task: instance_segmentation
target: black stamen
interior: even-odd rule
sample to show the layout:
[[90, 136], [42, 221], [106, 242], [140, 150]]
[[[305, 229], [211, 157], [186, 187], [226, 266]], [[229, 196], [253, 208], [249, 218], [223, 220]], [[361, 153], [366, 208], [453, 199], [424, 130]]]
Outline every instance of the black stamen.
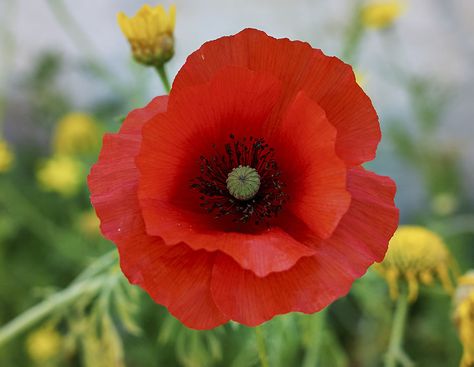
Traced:
[[[274, 149], [269, 147], [262, 138], [253, 137], [236, 139], [234, 134], [229, 134], [230, 142], [223, 145], [223, 151], [218, 151], [216, 144], [212, 145], [216, 155], [209, 158], [201, 156], [199, 160], [201, 175], [193, 179], [190, 185], [191, 188], [201, 193], [199, 206], [203, 208], [209, 213], [213, 213], [216, 219], [223, 217], [232, 216], [235, 222], [246, 223], [253, 219], [256, 224], [268, 222], [270, 218], [276, 216], [288, 199], [288, 195], [282, 190], [285, 186], [280, 179], [281, 173], [274, 158]], [[248, 200], [237, 200], [228, 192], [226, 181], [230, 172], [240, 165], [255, 168], [260, 176], [261, 183], [258, 193], [252, 198]]]

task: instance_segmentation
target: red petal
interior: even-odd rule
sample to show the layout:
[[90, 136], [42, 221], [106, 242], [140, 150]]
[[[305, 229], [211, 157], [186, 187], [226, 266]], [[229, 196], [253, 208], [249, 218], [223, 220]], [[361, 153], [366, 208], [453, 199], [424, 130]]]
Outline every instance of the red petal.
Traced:
[[125, 244], [118, 244], [121, 257], [121, 266], [123, 271], [132, 282], [138, 284], [147, 291], [156, 302], [167, 307], [170, 313], [172, 314], [188, 327], [195, 329], [210, 329], [227, 322], [228, 318], [217, 309], [210, 292], [210, 283], [215, 254], [211, 254], [204, 251], [195, 251], [184, 245], [168, 246], [154, 237], [143, 235], [139, 238], [138, 237], [129, 238]]
[[133, 111], [127, 118], [118, 134], [106, 134], [98, 163], [94, 164], [88, 179], [92, 202], [101, 221], [101, 229], [105, 236], [115, 242], [120, 254], [122, 270], [129, 280], [145, 289], [156, 301], [168, 307], [173, 314], [189, 327], [200, 329], [211, 328], [226, 322], [227, 318], [217, 309], [210, 295], [210, 279], [214, 256], [203, 251], [197, 252], [184, 245], [170, 247], [165, 245], [160, 238], [147, 236], [137, 199], [138, 173], [134, 160], [138, 152], [141, 140], [140, 130], [144, 123], [166, 109], [167, 97], [158, 97], [145, 108]]
[[314, 255], [315, 251], [299, 242], [278, 227], [264, 229], [257, 233], [228, 232], [213, 228], [210, 224], [213, 220], [212, 216], [206, 214], [190, 212], [157, 201], [141, 200], [142, 210], [147, 219], [147, 232], [151, 235], [161, 236], [168, 245], [175, 245], [183, 242], [194, 249], [203, 249], [207, 251], [220, 251], [232, 257], [242, 268], [251, 270], [258, 276], [262, 277], [272, 272], [287, 270], [297, 262], [301, 257]]
[[127, 228], [133, 224], [129, 222], [133, 218], [138, 208], [129, 204], [136, 202], [137, 176], [137, 171], [135, 163], [135, 157], [138, 153], [141, 140], [141, 131], [143, 124], [158, 114], [166, 111], [168, 96], [154, 98], [145, 108], [133, 110], [124, 121], [119, 132], [115, 134], [105, 134], [103, 141], [103, 146], [97, 163], [92, 167], [88, 182], [91, 193], [91, 200], [101, 220], [101, 229], [104, 235], [111, 240], [119, 239], [122, 235], [122, 227]]
[[248, 326], [256, 326], [280, 314], [291, 312], [298, 312], [313, 313], [322, 309], [336, 298], [335, 293], [339, 296], [346, 293], [349, 289], [351, 282], [347, 275], [332, 267], [330, 263], [323, 262], [331, 259], [320, 259], [316, 256], [303, 258], [291, 269], [283, 272], [273, 273], [263, 278], [258, 277], [250, 271], [242, 269], [235, 261], [224, 255], [219, 255], [216, 260], [212, 275], [211, 290], [214, 299], [219, 309], [233, 320]]
[[328, 246], [323, 247], [330, 255], [345, 262], [341, 265], [354, 277], [359, 277], [365, 273], [365, 269], [375, 261], [382, 261], [385, 255], [389, 241], [398, 226], [399, 210], [395, 207], [394, 200], [396, 192], [396, 186], [393, 180], [385, 176], [381, 176], [359, 167], [350, 170], [348, 177], [348, 188], [352, 195], [352, 201], [349, 211], [343, 218], [333, 236], [327, 242]]
[[200, 175], [199, 157], [207, 152], [212, 155], [212, 145], [217, 142], [226, 142], [230, 133], [240, 136], [261, 136], [262, 128], [277, 100], [280, 90], [280, 83], [273, 78], [244, 69], [231, 67], [219, 72], [210, 83], [176, 92], [170, 100], [169, 111], [144, 126], [142, 147], [137, 162], [141, 173], [140, 178], [139, 197], [148, 234], [162, 237], [169, 246], [183, 242], [194, 249], [219, 250], [231, 256], [243, 267], [251, 270], [260, 277], [272, 272], [285, 270], [294, 265], [299, 258], [312, 255], [315, 251], [300, 243], [278, 228], [269, 229], [263, 228], [257, 233], [244, 233], [230, 230], [204, 212], [199, 206], [199, 194], [190, 190], [190, 181], [195, 177]]
[[389, 178], [376, 175], [359, 168], [351, 169], [348, 179], [348, 188], [354, 198], [348, 211], [344, 216], [332, 237], [324, 241], [314, 240], [313, 246], [317, 251], [316, 255], [300, 259], [295, 266], [285, 272], [273, 273], [263, 278], [256, 277], [253, 273], [240, 268], [237, 263], [222, 255], [217, 258], [212, 274], [211, 291], [218, 308], [232, 319], [245, 325], [254, 326], [270, 319], [276, 315], [295, 311], [310, 313], [318, 311], [348, 292], [353, 281], [362, 275], [371, 264], [382, 259], [387, 248], [388, 243], [398, 224], [398, 210], [394, 205], [395, 184]]
[[349, 165], [357, 165], [374, 158], [376, 149], [381, 136], [377, 115], [370, 100], [356, 82], [351, 67], [335, 57], [328, 57], [318, 50], [303, 42], [272, 38], [263, 32], [252, 29], [247, 29], [233, 36], [225, 37], [204, 44], [201, 48], [190, 55], [174, 81], [171, 100], [174, 92], [188, 86], [202, 84], [212, 79], [217, 72], [227, 65], [241, 66], [255, 71], [269, 73], [283, 82], [284, 93], [280, 112], [284, 110], [299, 91], [303, 90], [324, 109], [329, 120], [338, 130], [336, 149], [338, 154]]
[[346, 191], [346, 174], [347, 170], [344, 162], [335, 153], [336, 129], [329, 123], [323, 110], [313, 101], [306, 96], [304, 92], [300, 92], [288, 109], [274, 136], [277, 141], [273, 146], [279, 147], [276, 153], [276, 159], [282, 172], [282, 179], [286, 185], [285, 190], [289, 195], [290, 199], [286, 206], [319, 237], [326, 238], [330, 236], [349, 207], [352, 196]]
[[161, 113], [166, 112], [168, 104], [169, 98], [167, 95], [155, 97], [145, 108], [136, 109], [130, 112], [122, 124], [119, 132], [122, 134], [131, 134], [135, 135], [140, 133], [142, 128], [145, 123], [153, 118], [157, 115]]

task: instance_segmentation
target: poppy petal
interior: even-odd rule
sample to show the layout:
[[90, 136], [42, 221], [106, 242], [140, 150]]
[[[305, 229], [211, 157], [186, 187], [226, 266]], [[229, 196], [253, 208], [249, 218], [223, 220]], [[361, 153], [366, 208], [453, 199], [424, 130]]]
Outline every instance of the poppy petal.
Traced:
[[299, 92], [288, 109], [282, 121], [273, 135], [273, 139], [279, 140], [274, 145], [279, 149], [276, 153], [276, 159], [282, 172], [282, 180], [285, 184], [285, 190], [290, 198], [287, 207], [318, 236], [322, 238], [328, 238], [333, 232], [343, 215], [347, 212], [352, 197], [346, 189], [346, 174], [347, 170], [345, 164], [336, 154], [335, 149], [336, 135], [337, 131], [327, 120], [324, 110], [316, 103], [307, 97], [304, 92]]
[[294, 311], [309, 313], [317, 312], [348, 292], [353, 281], [364, 273], [369, 265], [382, 259], [387, 248], [388, 243], [398, 224], [398, 210], [394, 205], [395, 184], [389, 178], [378, 176], [358, 167], [350, 171], [348, 178], [348, 188], [354, 197], [350, 207], [331, 238], [323, 241], [315, 239], [313, 245], [317, 252], [314, 256], [301, 258], [290, 270], [270, 274], [262, 279], [251, 272], [241, 268], [235, 261], [223, 255], [219, 255], [214, 266], [211, 284], [212, 295], [219, 309], [233, 320], [249, 326], [255, 326], [270, 319], [276, 315]]
[[328, 255], [344, 261], [343, 267], [354, 277], [361, 277], [365, 272], [365, 268], [373, 262], [379, 262], [383, 260], [388, 246], [388, 241], [398, 227], [399, 211], [394, 202], [396, 191], [396, 186], [393, 180], [388, 177], [378, 175], [361, 167], [355, 167], [348, 172], [348, 188], [352, 195], [351, 205], [347, 213], [343, 218], [333, 236], [327, 241], [328, 245], [323, 248], [328, 251]]
[[183, 244], [176, 246], [168, 246], [157, 238], [145, 235], [141, 233], [118, 244], [121, 260], [122, 269], [129, 279], [133, 277], [133, 283], [141, 286], [158, 303], [168, 308], [169, 312], [187, 326], [194, 329], [211, 329], [224, 323], [229, 320], [215, 305], [210, 292], [210, 283], [215, 254], [209, 253], [203, 250], [195, 251]]
[[141, 129], [146, 122], [152, 119], [159, 114], [166, 112], [169, 100], [169, 97], [165, 95], [156, 97], [145, 106], [147, 107], [136, 109], [129, 113], [126, 118], [123, 122], [119, 131], [122, 134], [137, 134], [141, 133]]
[[175, 245], [183, 242], [195, 250], [203, 249], [207, 251], [220, 251], [232, 257], [242, 268], [251, 270], [258, 276], [262, 277], [272, 272], [278, 272], [288, 269], [296, 263], [301, 257], [314, 255], [315, 250], [299, 242], [278, 227], [266, 228], [257, 233], [229, 232], [209, 229], [208, 221], [213, 218], [205, 214], [200, 214], [192, 212], [186, 212], [181, 209], [156, 201], [141, 201], [141, 207], [152, 225], [147, 224], [147, 234], [159, 236], [169, 245]]
[[127, 221], [135, 216], [137, 208], [128, 201], [136, 201], [137, 171], [134, 158], [138, 153], [141, 140], [141, 130], [145, 122], [162, 112], [166, 111], [168, 96], [161, 96], [152, 100], [145, 108], [137, 109], [131, 112], [124, 121], [119, 132], [115, 134], [104, 134], [103, 145], [98, 161], [92, 168], [88, 179], [88, 183], [91, 193], [91, 200], [101, 221], [101, 230], [105, 237], [111, 240], [120, 239], [126, 231], [122, 231], [133, 224]]
[[233, 320], [242, 324], [253, 327], [271, 319], [276, 315], [291, 312], [300, 312], [311, 313], [321, 310], [338, 296], [345, 294], [349, 289], [352, 280], [345, 274], [332, 267], [330, 262], [323, 263], [324, 259], [318, 259], [317, 256], [303, 258], [292, 268], [283, 272], [272, 273], [263, 278], [256, 276], [253, 272], [243, 269], [232, 259], [224, 255], [218, 255], [212, 272], [211, 291], [214, 299], [219, 309]]
[[269, 73], [283, 82], [283, 94], [279, 112], [274, 113], [282, 114], [298, 92], [303, 89], [308, 96], [319, 104], [325, 111], [329, 120], [338, 130], [336, 149], [339, 156], [351, 167], [373, 159], [381, 136], [377, 115], [369, 98], [357, 84], [351, 67], [335, 57], [328, 57], [319, 50], [313, 48], [307, 43], [285, 39], [276, 39], [254, 29], [246, 29], [233, 36], [224, 37], [206, 43], [188, 57], [186, 62], [176, 76], [171, 93], [171, 99], [174, 92], [188, 86], [201, 84], [211, 80], [216, 73], [227, 65], [241, 66], [255, 71]]
[[106, 135], [98, 162], [94, 165], [88, 178], [88, 182], [91, 193], [91, 200], [101, 221], [101, 230], [105, 236], [116, 243], [120, 254], [120, 261], [122, 270], [131, 283], [140, 285], [158, 302], [168, 307], [173, 314], [189, 327], [200, 329], [212, 328], [225, 322], [227, 318], [216, 307], [210, 295], [210, 278], [214, 255], [199, 251], [194, 251], [184, 245], [169, 247], [159, 238], [148, 236], [145, 231], [145, 226], [142, 218], [137, 196], [138, 174], [134, 159], [138, 152], [141, 140], [141, 126], [152, 117], [165, 111], [168, 97], [158, 97], [145, 108], [132, 112], [124, 122], [119, 133]]

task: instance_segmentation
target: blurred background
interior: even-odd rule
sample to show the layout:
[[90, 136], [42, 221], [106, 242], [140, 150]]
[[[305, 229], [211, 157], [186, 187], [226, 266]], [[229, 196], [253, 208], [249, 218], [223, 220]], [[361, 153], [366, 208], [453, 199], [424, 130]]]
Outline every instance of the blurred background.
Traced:
[[[146, 2], [140, 1], [0, 0], [0, 325], [5, 324], [19, 314], [57, 292], [66, 300], [59, 307], [43, 310], [43, 316], [24, 332], [0, 341], [0, 366], [254, 366], [259, 364], [253, 330], [233, 324], [200, 333], [185, 329], [139, 289], [131, 288], [120, 275], [107, 278], [107, 287], [92, 282], [116, 261], [112, 245], [100, 237], [97, 220], [89, 203], [85, 179], [91, 164], [97, 159], [103, 132], [117, 130], [125, 114], [165, 92], [155, 71], [133, 62], [128, 44], [117, 23], [116, 15], [120, 10], [131, 16]], [[474, 138], [473, 120], [474, 70], [474, 1], [470, 0], [425, 0], [387, 1], [397, 5], [381, 13], [369, 8], [375, 1], [315, 0], [284, 1], [280, 0], [176, 0], [175, 57], [166, 65], [172, 80], [187, 56], [204, 42], [249, 27], [261, 29], [273, 36], [304, 40], [329, 55], [336, 55], [354, 66], [359, 83], [370, 96], [380, 116], [383, 135], [377, 159], [366, 166], [394, 178], [398, 185], [397, 203], [401, 210], [401, 223], [424, 225], [442, 235], [461, 272], [474, 267]], [[356, 283], [350, 294], [320, 314], [279, 316], [265, 325], [271, 366], [381, 366], [390, 334], [393, 308], [384, 280], [371, 270]], [[424, 289], [412, 307], [405, 343], [406, 353], [421, 366], [458, 366], [462, 350], [452, 318], [451, 298], [438, 286]], [[73, 282], [87, 295], [74, 300], [61, 290]], [[166, 8], [172, 3], [161, 1]], [[86, 274], [76, 278], [86, 268]]]

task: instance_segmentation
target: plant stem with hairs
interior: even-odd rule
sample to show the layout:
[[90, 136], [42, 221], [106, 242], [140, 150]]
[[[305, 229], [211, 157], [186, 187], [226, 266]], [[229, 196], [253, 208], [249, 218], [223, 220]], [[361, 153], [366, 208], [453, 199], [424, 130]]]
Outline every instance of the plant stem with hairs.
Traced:
[[120, 271], [113, 271], [116, 261], [116, 252], [112, 251], [99, 258], [86, 269], [69, 287], [54, 294], [38, 304], [32, 307], [9, 322], [0, 328], [0, 347], [23, 332], [32, 327], [45, 318], [59, 312], [72, 304], [76, 301], [85, 297], [92, 297], [98, 294], [101, 290], [110, 285], [113, 279], [121, 276]]

